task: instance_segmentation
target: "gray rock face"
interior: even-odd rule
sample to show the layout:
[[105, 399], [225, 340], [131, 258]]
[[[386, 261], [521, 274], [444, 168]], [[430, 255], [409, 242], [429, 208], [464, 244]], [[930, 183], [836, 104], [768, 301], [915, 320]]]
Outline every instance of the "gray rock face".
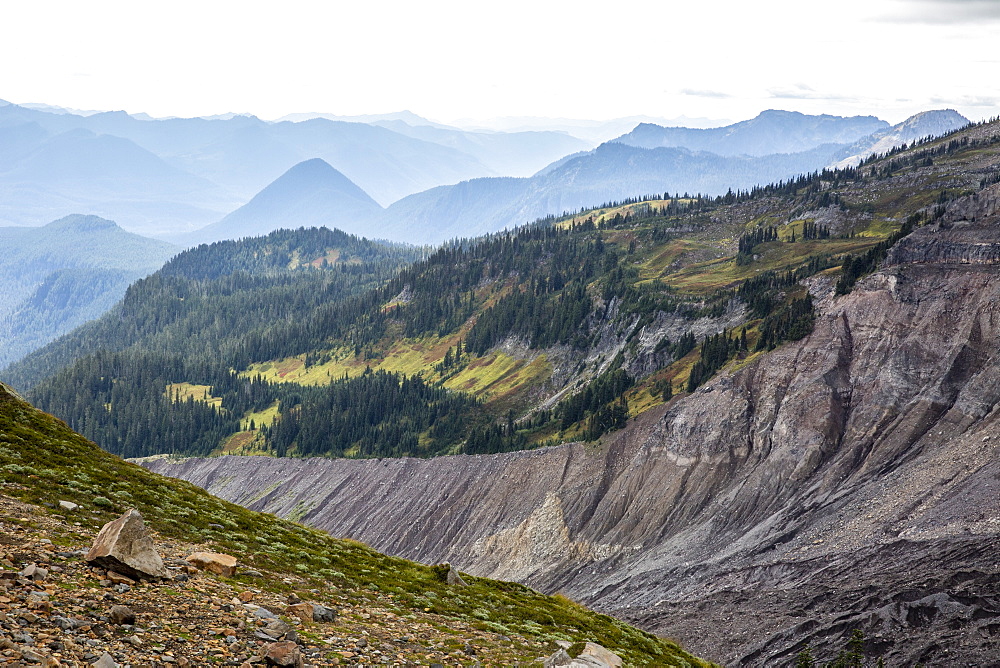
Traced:
[[169, 575], [147, 532], [140, 513], [136, 509], [131, 509], [119, 518], [108, 523], [101, 529], [85, 559], [91, 563], [136, 579], [167, 578]]
[[889, 665], [968, 663], [985, 666], [995, 659], [996, 628], [1000, 628], [1000, 336], [1000, 234], [991, 215], [918, 230], [891, 254], [885, 269], [859, 282], [851, 294], [836, 298], [821, 276], [811, 283], [818, 312], [814, 333], [730, 374], [723, 374], [694, 393], [646, 413], [598, 445], [575, 444], [503, 455], [353, 461], [229, 457], [148, 464], [158, 472], [192, 481], [225, 498], [284, 516], [308, 506], [305, 523], [367, 542], [377, 549], [428, 563], [450, 561], [477, 575], [519, 580], [546, 591], [561, 591], [589, 605], [677, 639], [695, 653], [726, 664], [787, 665], [807, 642], [822, 656], [837, 654], [855, 627], [865, 632]]

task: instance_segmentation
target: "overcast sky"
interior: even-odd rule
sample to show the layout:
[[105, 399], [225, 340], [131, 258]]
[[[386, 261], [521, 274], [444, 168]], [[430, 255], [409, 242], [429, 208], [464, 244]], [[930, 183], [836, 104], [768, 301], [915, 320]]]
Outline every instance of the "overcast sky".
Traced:
[[363, 2], [284, 0], [280, 2], [177, 0], [168, 2], [35, 0], [5, 4], [0, 28], [0, 98], [19, 103], [40, 102], [82, 109], [121, 109], [161, 116], [194, 116], [236, 111], [273, 119], [292, 112], [377, 113], [406, 109], [439, 121], [504, 116], [538, 116], [605, 119], [632, 115], [709, 117], [741, 120], [769, 108], [844, 115], [871, 113], [894, 123], [919, 110], [950, 107], [975, 120], [1000, 114], [1000, 0], [840, 0], [831, 3], [796, 0], [614, 0], [512, 0], [481, 2], [443, 0]]

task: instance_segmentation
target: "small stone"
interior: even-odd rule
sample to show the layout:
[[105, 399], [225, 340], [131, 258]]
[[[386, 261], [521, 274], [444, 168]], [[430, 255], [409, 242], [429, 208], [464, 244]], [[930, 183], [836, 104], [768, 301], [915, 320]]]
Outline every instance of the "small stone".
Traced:
[[285, 612], [300, 619], [304, 623], [314, 621], [314, 608], [313, 604], [307, 602], [303, 603], [300, 602], [287, 606]]
[[287, 634], [292, 631], [291, 627], [280, 619], [274, 618], [276, 619], [269, 619], [263, 628], [264, 633], [275, 639], [282, 639]]
[[300, 668], [304, 668], [304, 662], [299, 647], [295, 642], [287, 641], [273, 643], [267, 646], [264, 655], [264, 659], [267, 666], [274, 666]]
[[114, 660], [106, 651], [91, 665], [95, 668], [118, 668], [118, 664]]
[[123, 584], [130, 585], [135, 583], [134, 579], [111, 570], [107, 571], [107, 579], [109, 580], [114, 584]]
[[73, 512], [79, 508], [78, 504], [68, 501], [64, 500], [60, 500], [58, 504], [60, 508], [69, 512]]
[[22, 648], [21, 652], [21, 656], [22, 660], [32, 663], [42, 663], [44, 657], [40, 654], [26, 648]]
[[186, 561], [199, 570], [208, 571], [226, 577], [231, 577], [235, 575], [238, 560], [234, 557], [229, 555], [219, 553], [207, 552], [197, 552], [186, 557]]
[[48, 576], [49, 572], [47, 569], [39, 567], [35, 564], [31, 564], [24, 568], [18, 575], [23, 578], [27, 578], [36, 581], [44, 580]]
[[136, 621], [136, 615], [131, 609], [123, 605], [116, 605], [111, 608], [108, 616], [111, 621], [118, 625], [134, 625]]
[[266, 608], [259, 606], [248, 606], [252, 612], [254, 616], [260, 619], [276, 619], [278, 615], [276, 615]]
[[313, 621], [320, 622], [334, 622], [336, 618], [336, 612], [332, 609], [313, 602], [312, 609]]

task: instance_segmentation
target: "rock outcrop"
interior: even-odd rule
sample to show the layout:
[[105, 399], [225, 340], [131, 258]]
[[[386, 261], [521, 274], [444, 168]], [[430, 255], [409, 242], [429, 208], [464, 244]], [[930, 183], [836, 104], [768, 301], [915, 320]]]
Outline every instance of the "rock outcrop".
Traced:
[[472, 574], [519, 580], [547, 591], [562, 591], [600, 609], [676, 637], [699, 654], [726, 663], [785, 665], [808, 643], [820, 654], [842, 648], [854, 627], [867, 633], [869, 652], [883, 654], [890, 665], [947, 662], [953, 657], [984, 666], [995, 659], [1000, 619], [1000, 306], [1000, 234], [991, 215], [920, 228], [891, 253], [884, 269], [859, 282], [850, 295], [834, 297], [830, 280], [818, 276], [809, 284], [819, 311], [814, 332], [641, 417], [600, 444], [575, 444], [503, 455], [355, 461], [242, 458], [150, 462], [151, 469], [191, 481], [226, 499], [286, 516], [295, 513], [306, 523], [364, 541], [381, 550], [430, 563], [450, 561]]
[[199, 570], [211, 572], [226, 577], [233, 577], [236, 573], [238, 562], [237, 558], [230, 555], [212, 552], [196, 552], [186, 557], [186, 561]]
[[140, 513], [136, 509], [131, 509], [123, 515], [107, 524], [100, 531], [86, 557], [86, 561], [134, 579], [165, 578], [170, 577], [156, 548], [147, 532]]

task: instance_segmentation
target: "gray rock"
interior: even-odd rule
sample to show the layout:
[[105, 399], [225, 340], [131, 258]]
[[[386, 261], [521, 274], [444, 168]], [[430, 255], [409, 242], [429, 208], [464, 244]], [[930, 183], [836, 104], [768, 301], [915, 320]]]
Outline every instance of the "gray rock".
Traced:
[[260, 619], [277, 619], [277, 615], [273, 613], [269, 610], [263, 607], [259, 606], [252, 606], [251, 610], [253, 615]]
[[612, 668], [612, 665], [604, 662], [596, 657], [582, 654], [575, 658], [571, 657], [564, 649], [559, 649], [553, 654], [545, 659], [543, 664], [545, 668]]
[[69, 501], [61, 500], [60, 499], [59, 504], [60, 508], [69, 512], [75, 511], [79, 508], [78, 504]]
[[591, 657], [597, 659], [604, 665], [610, 666], [613, 668], [621, 668], [623, 662], [620, 656], [600, 645], [592, 642], [587, 642], [579, 657]]
[[91, 622], [87, 620], [76, 618], [69, 618], [56, 615], [52, 618], [52, 622], [61, 629], [67, 631], [72, 631], [84, 626], [88, 626]]
[[264, 661], [266, 666], [276, 666], [294, 668], [304, 668], [304, 661], [300, 649], [296, 643], [290, 641], [274, 642], [266, 648], [264, 654]]
[[262, 630], [270, 636], [276, 639], [281, 639], [287, 634], [292, 631], [292, 627], [280, 619], [275, 618], [273, 619], [268, 619]]
[[111, 655], [105, 652], [91, 665], [95, 668], [118, 668], [118, 665], [111, 656]]
[[41, 663], [45, 658], [44, 656], [34, 651], [25, 648], [21, 650], [21, 656], [24, 661], [31, 663]]
[[131, 609], [123, 605], [114, 605], [111, 609], [108, 615], [109, 619], [114, 623], [118, 625], [134, 625], [136, 621], [136, 615]]
[[44, 580], [48, 576], [49, 572], [47, 569], [39, 567], [35, 564], [30, 564], [17, 574], [21, 577], [30, 579], [36, 581]]
[[137, 579], [168, 578], [169, 574], [163, 562], [147, 532], [140, 513], [136, 509], [131, 509], [119, 518], [104, 525], [86, 556], [88, 562]]
[[449, 564], [446, 579], [447, 585], [458, 586], [467, 586], [467, 584], [456, 569]]
[[336, 618], [336, 612], [329, 608], [313, 602], [313, 621], [320, 622], [333, 622]]

